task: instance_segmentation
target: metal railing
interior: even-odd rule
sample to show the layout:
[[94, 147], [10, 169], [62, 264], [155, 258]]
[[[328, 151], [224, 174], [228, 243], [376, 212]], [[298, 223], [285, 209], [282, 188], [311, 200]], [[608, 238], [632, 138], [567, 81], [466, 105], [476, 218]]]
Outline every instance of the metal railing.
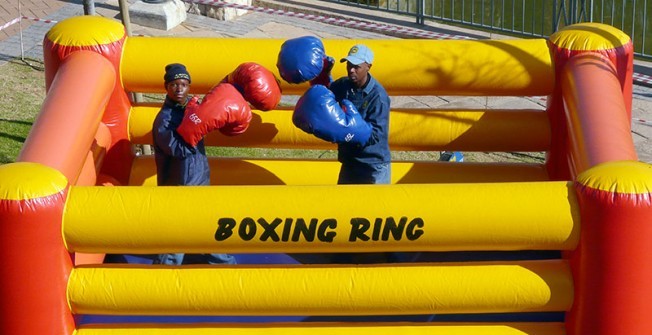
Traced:
[[321, 0], [323, 1], [344, 4], [396, 13], [415, 17], [418, 24], [424, 24], [427, 19], [454, 25], [526, 37], [547, 37], [562, 27], [579, 22], [597, 22], [611, 25], [623, 31], [632, 38], [635, 50], [634, 55], [639, 58], [652, 60], [652, 22], [648, 22], [648, 17], [652, 18], [652, 0], [488, 0]]

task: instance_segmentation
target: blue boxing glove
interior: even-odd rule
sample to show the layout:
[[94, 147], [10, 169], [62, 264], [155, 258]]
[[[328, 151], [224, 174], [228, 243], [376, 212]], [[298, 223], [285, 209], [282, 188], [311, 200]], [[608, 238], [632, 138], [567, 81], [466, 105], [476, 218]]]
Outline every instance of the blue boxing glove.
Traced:
[[282, 78], [289, 83], [297, 84], [312, 80], [321, 74], [324, 67], [325, 53], [323, 43], [319, 38], [312, 36], [304, 36], [302, 37], [287, 40], [282, 44], [277, 61], [277, 67]]
[[329, 56], [325, 56], [323, 63], [323, 68], [320, 74], [314, 79], [310, 80], [310, 85], [323, 85], [329, 87], [333, 80], [331, 75], [331, 71], [334, 65], [335, 61], [333, 57]]
[[307, 133], [312, 134], [321, 139], [329, 142], [338, 143], [350, 143], [360, 145], [365, 145], [371, 136], [371, 126], [365, 122], [352, 103], [347, 100], [342, 100], [342, 105], [338, 104], [332, 91], [322, 85], [315, 85], [310, 87], [297, 103], [292, 118], [294, 125]]

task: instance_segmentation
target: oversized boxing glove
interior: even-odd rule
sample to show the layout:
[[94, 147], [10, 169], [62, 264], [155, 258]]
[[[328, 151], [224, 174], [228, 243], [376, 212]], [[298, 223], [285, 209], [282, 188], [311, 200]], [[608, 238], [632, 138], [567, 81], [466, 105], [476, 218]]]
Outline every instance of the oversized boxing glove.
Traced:
[[287, 40], [282, 44], [277, 61], [277, 67], [282, 78], [289, 83], [297, 84], [312, 80], [321, 74], [324, 68], [324, 62], [326, 57], [323, 44], [319, 38], [312, 36], [305, 36]]
[[235, 86], [245, 99], [255, 108], [263, 111], [267, 111], [275, 108], [281, 100], [281, 89], [277, 79], [272, 72], [261, 65], [253, 62], [241, 63], [233, 72], [232, 72], [225, 77], [221, 82], [227, 82]]
[[336, 101], [335, 96], [329, 89], [322, 85], [314, 85], [309, 88], [299, 100], [296, 105], [292, 118], [294, 125], [307, 133], [312, 134], [323, 140], [335, 143], [349, 143], [361, 145], [365, 145], [371, 134], [371, 127], [361, 116], [351, 102], [347, 100], [343, 100], [341, 105]]
[[321, 85], [329, 87], [333, 80], [331, 73], [335, 61], [333, 57], [325, 56], [323, 60], [323, 68], [320, 74], [315, 78], [310, 81], [310, 85]]
[[193, 97], [187, 104], [184, 117], [176, 130], [188, 144], [195, 147], [200, 140], [207, 134], [217, 129], [225, 135], [233, 136], [244, 132], [248, 127], [252, 117], [251, 107], [234, 86], [228, 83], [220, 83], [212, 88], [199, 104], [197, 97]]

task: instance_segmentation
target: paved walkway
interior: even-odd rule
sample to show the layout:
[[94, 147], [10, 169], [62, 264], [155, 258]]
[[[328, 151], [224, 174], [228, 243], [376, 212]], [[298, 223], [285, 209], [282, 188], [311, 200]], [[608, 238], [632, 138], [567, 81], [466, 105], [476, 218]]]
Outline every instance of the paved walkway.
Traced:
[[[0, 26], [22, 16], [34, 18], [44, 18], [58, 11], [65, 3], [64, 1], [56, 0], [5, 0], [0, 3]], [[19, 34], [21, 28], [26, 29], [31, 25], [33, 21], [23, 20], [19, 24], [15, 24], [7, 28], [0, 31], [0, 41], [3, 41], [12, 36]]]
[[[275, 38], [290, 38], [307, 35], [313, 35], [324, 38], [354, 38], [358, 39], [397, 38], [406, 37], [418, 30], [430, 36], [439, 34], [462, 35], [474, 38], [502, 38], [494, 34], [490, 35], [428, 22], [425, 27], [416, 25], [411, 18], [376, 11], [372, 11], [313, 0], [254, 0], [254, 6], [260, 9], [230, 21], [222, 21], [190, 13], [186, 22], [169, 31], [163, 31], [132, 24], [132, 35], [155, 36], [170, 35], [179, 36], [228, 37]], [[42, 19], [41, 21], [23, 20], [0, 32], [0, 67], [5, 61], [22, 56], [42, 60], [42, 42], [44, 36], [54, 23], [43, 20], [59, 21], [72, 16], [83, 15], [82, 0], [20, 0], [21, 8], [20, 15], [18, 9], [18, 0], [0, 1], [0, 26], [22, 16]], [[509, 106], [513, 108], [541, 107], [543, 102], [537, 99], [507, 97], [503, 98], [480, 99], [476, 97], [392, 97], [392, 104], [396, 107], [437, 107], [442, 108], [487, 106], [492, 107]], [[634, 89], [632, 135], [641, 161], [652, 163], [652, 88], [636, 85]], [[95, 0], [96, 15], [120, 19], [118, 0]], [[324, 23], [325, 16], [345, 19], [347, 23], [330, 24]], [[300, 17], [306, 14], [313, 14], [319, 16], [307, 19]], [[381, 24], [374, 28], [364, 22]], [[296, 15], [288, 15], [287, 11], [293, 11]]]

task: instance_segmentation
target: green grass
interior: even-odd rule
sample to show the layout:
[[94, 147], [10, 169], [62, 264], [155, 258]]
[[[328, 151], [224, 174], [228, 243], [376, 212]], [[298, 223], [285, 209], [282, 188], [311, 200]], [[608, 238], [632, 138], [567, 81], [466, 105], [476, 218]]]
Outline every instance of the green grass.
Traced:
[[0, 165], [15, 161], [38, 113], [45, 97], [45, 89], [43, 63], [33, 60], [14, 60], [0, 66], [5, 78], [0, 83], [0, 100], [2, 104], [0, 111]]
[[336, 159], [338, 153], [334, 150], [320, 150], [286, 149], [270, 149], [248, 148], [234, 148], [210, 147], [207, 150], [207, 155], [211, 156], [228, 157], [246, 157], [263, 158], [286, 159], [292, 158], [303, 159]]

